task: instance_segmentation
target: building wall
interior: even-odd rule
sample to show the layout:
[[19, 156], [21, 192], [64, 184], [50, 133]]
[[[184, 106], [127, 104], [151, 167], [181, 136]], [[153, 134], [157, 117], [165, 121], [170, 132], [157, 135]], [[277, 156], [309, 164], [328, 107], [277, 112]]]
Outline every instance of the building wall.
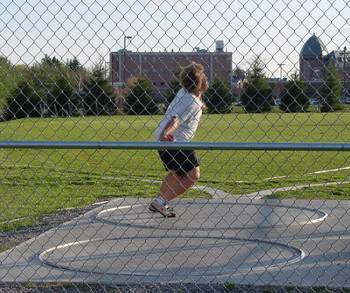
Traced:
[[[308, 94], [312, 96], [317, 96], [321, 86], [323, 85], [326, 73], [326, 69], [327, 63], [326, 58], [317, 58], [305, 59], [301, 57], [300, 60], [300, 76], [302, 80], [304, 80], [309, 89]], [[350, 62], [345, 62], [345, 64], [336, 59], [335, 61], [335, 65], [338, 71], [339, 77], [341, 83], [343, 88], [342, 95], [350, 96], [350, 80], [349, 82], [350, 74]]]
[[232, 53], [222, 52], [191, 52], [187, 53], [179, 52], [124, 52], [120, 52], [112, 52], [110, 57], [111, 67], [111, 78], [113, 84], [122, 84], [128, 81], [132, 77], [142, 75], [149, 79], [154, 86], [155, 94], [155, 98], [161, 100], [168, 88], [168, 84], [175, 78], [175, 74], [179, 72], [181, 66], [187, 66], [191, 61], [201, 63], [204, 67], [210, 83], [216, 76], [230, 83], [232, 68]]
[[339, 75], [341, 82], [344, 86], [343, 91], [343, 95], [346, 96], [350, 97], [350, 58], [347, 58], [346, 62], [339, 62], [336, 64], [337, 70], [338, 68]]
[[307, 81], [318, 81], [323, 79], [325, 72], [326, 65], [325, 64], [323, 60], [318, 58], [312, 59], [307, 59], [301, 58], [300, 61], [300, 69], [301, 79]]

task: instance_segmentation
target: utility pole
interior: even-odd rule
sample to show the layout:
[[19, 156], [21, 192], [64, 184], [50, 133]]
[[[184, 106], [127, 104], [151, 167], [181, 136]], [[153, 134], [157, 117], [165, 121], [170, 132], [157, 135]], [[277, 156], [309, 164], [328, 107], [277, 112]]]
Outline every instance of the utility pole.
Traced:
[[282, 79], [282, 67], [286, 64], [282, 63], [279, 63], [278, 65], [280, 68], [280, 85], [279, 96], [281, 96], [282, 90], [282, 84], [283, 86]]

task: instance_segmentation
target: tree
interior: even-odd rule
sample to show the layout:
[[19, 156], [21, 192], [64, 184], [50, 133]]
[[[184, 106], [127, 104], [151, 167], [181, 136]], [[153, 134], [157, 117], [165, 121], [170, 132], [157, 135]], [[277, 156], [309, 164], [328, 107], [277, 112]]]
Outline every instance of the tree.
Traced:
[[85, 93], [82, 97], [82, 102], [85, 114], [88, 115], [109, 115], [114, 114], [116, 110], [115, 97], [112, 86], [110, 84], [104, 77], [105, 69], [100, 63], [95, 66], [90, 77], [87, 81], [83, 88], [84, 93]]
[[267, 112], [271, 110], [273, 101], [272, 96], [272, 90], [266, 81], [266, 77], [263, 70], [264, 66], [259, 57], [257, 57], [254, 62], [252, 68], [248, 73], [247, 82], [244, 84], [240, 98], [243, 106], [246, 111], [256, 113]]
[[282, 93], [281, 99], [281, 103], [279, 106], [280, 109], [285, 112], [305, 112], [309, 106], [309, 100], [306, 94], [305, 89], [305, 85], [303, 81], [299, 79], [296, 73], [292, 75], [292, 79], [287, 82]]
[[[72, 58], [74, 59], [69, 59], [66, 64], [66, 66], [69, 70], [70, 75], [71, 75], [75, 82], [76, 89], [75, 91], [77, 97], [83, 90], [83, 86], [87, 81], [90, 76], [90, 74], [81, 64], [77, 58], [77, 57]], [[102, 66], [103, 62], [101, 60], [99, 66]]]
[[21, 71], [20, 69], [13, 65], [11, 63], [7, 58], [0, 56], [0, 108], [2, 108], [7, 105], [6, 104], [6, 100], [9, 94], [11, 94], [16, 87], [22, 76]]
[[79, 86], [79, 81], [76, 77], [76, 72], [74, 72], [65, 64], [61, 62], [55, 57], [50, 57], [46, 55], [41, 61], [42, 62], [33, 65], [30, 69], [32, 80], [33, 78], [33, 86], [38, 95], [42, 97], [43, 101], [43, 106], [41, 109], [46, 113], [47, 111], [49, 115], [61, 116], [72, 115], [74, 108], [77, 103], [77, 94]]
[[55, 82], [61, 74], [60, 70], [61, 69], [61, 64], [56, 57], [51, 58], [47, 55], [42, 59], [40, 63], [37, 63], [30, 67], [29, 70], [31, 77], [33, 81], [33, 86], [35, 90], [41, 97], [46, 98], [51, 89]]
[[52, 66], [59, 66], [63, 64], [59, 61], [59, 59], [55, 57], [55, 56], [51, 58], [51, 57], [46, 54], [45, 54], [41, 61], [42, 64], [46, 64]]
[[57, 116], [72, 116], [73, 112], [76, 112], [77, 104], [77, 97], [75, 94], [75, 88], [70, 83], [68, 78], [62, 76], [56, 80], [54, 84], [51, 88], [48, 94], [47, 98], [47, 102], [49, 114]]
[[130, 85], [129, 92], [125, 98], [124, 105], [124, 112], [128, 114], [135, 115], [140, 115], [155, 114], [158, 112], [158, 108], [153, 98], [153, 88], [150, 81], [141, 75], [140, 77], [136, 78], [132, 85]]
[[341, 90], [341, 85], [339, 76], [335, 65], [331, 62], [326, 68], [326, 74], [325, 81], [320, 90], [320, 108], [321, 112], [331, 112], [342, 109], [340, 102]]
[[232, 75], [234, 80], [244, 80], [246, 73], [243, 69], [238, 66], [233, 70]]
[[230, 111], [231, 110], [231, 106], [233, 102], [232, 97], [228, 83], [218, 78], [215, 78], [209, 88], [205, 94], [205, 101], [208, 108], [209, 113], [226, 113]]
[[66, 64], [67, 67], [73, 71], [77, 71], [82, 68], [81, 64], [80, 63], [77, 58], [77, 57], [72, 58], [74, 59], [69, 59]]
[[171, 80], [171, 81], [168, 86], [169, 86], [169, 89], [166, 91], [165, 96], [165, 101], [167, 106], [171, 103], [174, 98], [179, 90], [183, 87], [182, 86], [179, 79], [178, 74], [175, 74], [175, 76], [173, 80]]
[[7, 107], [5, 113], [5, 119], [8, 120], [29, 117], [41, 117], [41, 107], [43, 106], [42, 101], [40, 97], [34, 89], [32, 81], [28, 80], [23, 80], [13, 92], [13, 94], [7, 97]]

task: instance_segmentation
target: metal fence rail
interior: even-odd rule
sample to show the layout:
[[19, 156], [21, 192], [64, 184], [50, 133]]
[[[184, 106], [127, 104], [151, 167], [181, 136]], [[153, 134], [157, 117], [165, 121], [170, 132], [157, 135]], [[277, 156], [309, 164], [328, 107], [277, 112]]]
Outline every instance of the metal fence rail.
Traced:
[[334, 151], [338, 152], [345, 151], [350, 151], [350, 143], [277, 143], [231, 142], [164, 142], [154, 142], [108, 141], [26, 141], [0, 141], [0, 149], [92, 149], [97, 150], [101, 149], [134, 150], [150, 150], [175, 149], [193, 150], [191, 149], [202, 150], [246, 150], [255, 151], [259, 150], [264, 151]]

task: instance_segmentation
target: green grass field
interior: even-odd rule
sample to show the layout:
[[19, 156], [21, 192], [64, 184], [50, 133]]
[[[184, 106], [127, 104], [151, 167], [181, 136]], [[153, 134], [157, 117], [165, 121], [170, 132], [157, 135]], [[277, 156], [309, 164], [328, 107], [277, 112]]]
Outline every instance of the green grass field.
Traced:
[[[103, 199], [132, 196], [137, 197], [152, 197], [157, 193], [159, 186], [158, 180], [162, 179], [165, 173], [156, 151], [136, 150], [55, 150], [1, 149], [0, 154], [0, 190], [2, 200], [0, 210], [0, 230], [8, 230], [33, 224], [44, 214], [52, 213], [59, 209], [84, 206]], [[350, 181], [350, 169], [318, 174], [309, 174], [317, 171], [348, 167], [350, 163], [350, 153], [321, 152], [204, 151], [199, 151], [202, 175], [199, 184], [219, 188], [233, 194], [242, 194], [272, 188], [302, 184]], [[278, 142], [350, 142], [350, 113], [346, 112], [324, 114], [320, 113], [285, 114], [278, 113], [262, 114], [246, 114], [204, 115], [201, 122], [195, 141]], [[153, 131], [162, 116], [115, 116], [105, 117], [26, 119], [0, 123], [0, 140], [24, 140], [107, 141], [145, 141], [153, 140]], [[349, 199], [350, 184], [343, 184], [324, 188], [307, 188], [298, 191], [277, 193], [271, 196], [276, 198]], [[184, 195], [188, 197], [209, 197], [206, 193], [191, 190]], [[281, 178], [269, 179], [269, 177], [289, 176]], [[150, 178], [153, 182], [141, 181]]]

